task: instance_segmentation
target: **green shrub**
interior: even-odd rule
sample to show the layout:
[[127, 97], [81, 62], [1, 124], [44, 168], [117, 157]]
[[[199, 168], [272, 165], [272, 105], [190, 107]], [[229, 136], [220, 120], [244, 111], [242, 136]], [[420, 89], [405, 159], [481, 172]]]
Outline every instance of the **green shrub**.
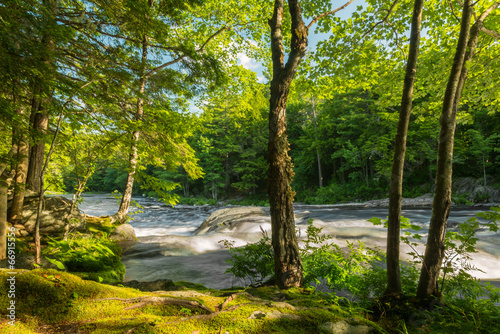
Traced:
[[225, 239], [221, 241], [233, 256], [225, 262], [233, 266], [224, 272], [226, 273], [231, 273], [236, 277], [244, 281], [249, 281], [251, 285], [258, 285], [273, 278], [274, 274], [274, 255], [270, 239], [264, 231], [263, 236], [257, 243], [251, 243], [239, 248], [233, 247], [234, 243]]
[[[372, 282], [372, 276], [367, 275], [371, 267], [378, 263], [382, 260], [382, 252], [365, 247], [361, 241], [357, 247], [352, 243], [348, 243], [349, 250], [347, 254], [337, 245], [326, 243], [332, 237], [321, 234], [322, 229], [314, 226], [310, 218], [308, 225], [306, 238], [304, 242], [304, 246], [300, 249], [304, 272], [304, 280], [307, 285], [314, 283], [318, 285], [326, 285], [329, 289], [336, 290], [345, 289], [355, 296], [361, 296], [366, 294], [366, 289], [378, 286]], [[269, 238], [265, 232], [263, 238], [255, 243], [251, 243], [236, 249], [231, 241], [223, 240], [225, 247], [229, 248], [232, 258], [226, 261], [233, 266], [225, 271], [253, 285], [262, 283], [272, 278], [274, 273], [274, 252]]]
[[61, 269], [65, 269], [70, 272], [78, 273], [81, 277], [107, 283], [118, 282], [122, 280], [125, 273], [125, 268], [121, 261], [121, 248], [109, 239], [92, 237], [88, 238], [77, 237], [67, 240], [59, 240], [50, 239], [48, 246], [44, 251], [49, 261], [57, 265]]

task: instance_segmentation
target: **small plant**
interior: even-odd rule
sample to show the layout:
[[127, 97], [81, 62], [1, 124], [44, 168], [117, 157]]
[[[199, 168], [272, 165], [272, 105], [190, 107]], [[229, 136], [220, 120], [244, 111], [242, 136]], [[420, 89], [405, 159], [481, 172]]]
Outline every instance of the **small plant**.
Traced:
[[123, 276], [125, 271], [123, 265], [120, 260], [121, 254], [121, 248], [108, 239], [104, 238], [99, 239], [95, 238], [83, 238], [78, 236], [67, 240], [56, 240], [49, 237], [48, 245], [44, 252], [47, 260], [55, 265], [61, 270], [78, 273], [99, 273], [99, 275], [90, 275], [96, 280], [100, 282], [104, 280], [101, 276], [106, 272], [117, 272], [112, 276]]
[[[471, 263], [471, 254], [476, 252], [477, 233], [482, 230], [487, 229], [493, 232], [498, 232], [498, 223], [500, 220], [500, 208], [491, 207], [489, 211], [478, 213], [476, 217], [469, 218], [467, 221], [460, 223], [458, 231], [447, 231], [445, 237], [445, 257], [443, 261], [441, 284], [441, 293], [445, 292], [450, 297], [461, 295], [463, 297], [476, 299], [487, 294], [489, 290], [485, 289], [471, 273], [475, 271], [482, 271]], [[422, 240], [422, 235], [407, 230], [419, 231], [421, 227], [417, 225], [411, 224], [409, 219], [401, 216], [401, 228], [406, 230], [403, 236], [400, 236], [402, 242], [406, 244], [412, 248], [412, 252], [408, 253], [413, 257], [413, 263], [416, 264], [423, 262], [423, 255], [418, 253], [416, 249], [418, 244], [410, 239]], [[376, 225], [384, 224], [387, 228], [387, 220], [374, 217], [368, 220]], [[486, 223], [481, 224], [477, 217], [485, 219]], [[496, 293], [494, 289], [490, 289], [494, 295]]]
[[249, 281], [252, 286], [258, 285], [272, 278], [274, 274], [274, 255], [270, 239], [265, 231], [262, 230], [263, 236], [257, 243], [250, 243], [245, 246], [238, 248], [234, 247], [234, 242], [226, 240], [221, 240], [220, 243], [223, 243], [225, 248], [228, 248], [232, 255], [231, 259], [225, 261], [233, 266], [224, 272], [226, 273], [231, 273], [236, 277], [243, 280], [244, 282]]

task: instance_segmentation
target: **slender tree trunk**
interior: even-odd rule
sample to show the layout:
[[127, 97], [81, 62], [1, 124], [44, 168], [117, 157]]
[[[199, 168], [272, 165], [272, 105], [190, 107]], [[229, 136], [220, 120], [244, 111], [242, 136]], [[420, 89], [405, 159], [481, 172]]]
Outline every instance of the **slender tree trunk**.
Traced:
[[[320, 155], [318, 146], [317, 148], [316, 146], [316, 151], [318, 167], [319, 179], [319, 187], [322, 188], [323, 186], [323, 179], [321, 163]], [[318, 142], [317, 127], [317, 123], [316, 112], [314, 96], [311, 96], [312, 107], [313, 115], [314, 126], [315, 132], [315, 136], [316, 142]]]
[[15, 165], [14, 190], [11, 208], [9, 214], [9, 221], [15, 224], [20, 223], [22, 220], [23, 207], [24, 203], [25, 189], [26, 176], [28, 165], [28, 147], [26, 139], [26, 134], [23, 117], [24, 113], [21, 108], [15, 112], [21, 117], [20, 123], [13, 129], [13, 145], [17, 150], [15, 157]]
[[[132, 137], [131, 152], [129, 156], [129, 169], [127, 177], [126, 186], [122, 198], [118, 212], [114, 215], [114, 219], [118, 221], [123, 221], [128, 212], [130, 205], [138, 160], [138, 145], [141, 132], [140, 129], [136, 129], [133, 133]], [[144, 109], [143, 110], [144, 100], [143, 95], [145, 91], [146, 81], [145, 72], [145, 68], [148, 55], [148, 37], [144, 35], [142, 46], [142, 71], [140, 80], [139, 95], [137, 102], [137, 109], [135, 115], [135, 119], [138, 123], [142, 120]]]
[[412, 105], [413, 88], [416, 75], [417, 63], [419, 48], [420, 34], [423, 6], [424, 0], [415, 0], [412, 18], [412, 25], [410, 39], [410, 46], [402, 96], [401, 107], [396, 135], [390, 186], [389, 197], [388, 229], [387, 236], [387, 288], [384, 294], [401, 294], [401, 283], [399, 259], [400, 259], [400, 224], [402, 192], [403, 177], [407, 135]]
[[451, 202], [452, 167], [454, 136], [456, 121], [456, 111], [455, 107], [457, 92], [466, 52], [472, 13], [472, 0], [465, 0], [463, 9], [459, 39], [444, 98], [443, 107], [440, 123], [440, 129], [436, 178], [433, 206], [425, 254], [417, 291], [417, 296], [423, 298], [440, 295], [437, 283], [445, 251], [444, 242], [447, 219], [449, 214]]
[[10, 185], [13, 175], [8, 173], [4, 168], [0, 174], [0, 260], [6, 259], [7, 243], [6, 235], [7, 229], [7, 213], [8, 189]]
[[44, 137], [47, 130], [49, 117], [47, 111], [38, 107], [39, 103], [34, 102], [36, 109], [31, 112], [33, 113], [31, 126], [33, 134], [33, 144], [30, 150], [29, 166], [27, 174], [26, 188], [34, 192], [39, 193], [41, 189], [40, 187], [41, 183], [40, 177], [44, 162], [45, 146], [45, 141]]
[[44, 190], [44, 176], [47, 170], [50, 160], [52, 154], [55, 146], [60, 129], [62, 121], [63, 115], [63, 111], [61, 111], [56, 128], [53, 139], [42, 170], [40, 180], [41, 190], [39, 194], [37, 212], [35, 227], [35, 264], [40, 264], [41, 246], [40, 228], [41, 220], [41, 213], [43, 209], [45, 188]]
[[43, 77], [37, 77], [33, 89], [32, 115], [30, 116], [33, 145], [30, 149], [30, 153], [26, 184], [28, 189], [38, 193], [42, 192], [41, 179], [41, 175], [45, 157], [45, 136], [48, 124], [49, 116], [48, 108], [52, 106], [52, 89], [50, 82], [54, 73], [54, 58], [55, 46], [54, 39], [51, 33], [50, 24], [55, 24], [56, 16], [58, 12], [58, 6], [59, 0], [43, 0], [43, 5], [46, 10], [46, 14], [45, 19], [49, 22], [45, 28], [42, 40], [45, 49], [41, 59], [53, 73], [45, 73]]

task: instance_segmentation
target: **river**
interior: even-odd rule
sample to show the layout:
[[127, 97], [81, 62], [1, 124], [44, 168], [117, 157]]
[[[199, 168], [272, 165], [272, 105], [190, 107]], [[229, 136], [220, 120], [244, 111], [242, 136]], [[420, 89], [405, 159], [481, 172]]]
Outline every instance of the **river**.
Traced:
[[[170, 279], [174, 281], [186, 281], [203, 284], [208, 287], [217, 289], [241, 286], [242, 282], [231, 275], [223, 273], [230, 266], [224, 261], [230, 258], [230, 254], [219, 241], [225, 239], [234, 241], [237, 246], [256, 241], [261, 237], [261, 228], [267, 231], [271, 229], [268, 220], [258, 224], [252, 223], [234, 230], [217, 233], [198, 235], [193, 233], [211, 213], [225, 207], [219, 206], [192, 206], [180, 205], [170, 207], [154, 199], [139, 197], [134, 200], [143, 207], [139, 212], [135, 208], [130, 223], [136, 231], [138, 242], [124, 254], [122, 260], [127, 269], [125, 280], [153, 281], [157, 279]], [[323, 231], [334, 237], [333, 241], [344, 247], [347, 241], [352, 242], [360, 240], [368, 246], [385, 248], [386, 229], [376, 226], [366, 220], [375, 217], [386, 218], [387, 208], [370, 207], [366, 208], [329, 205], [320, 206], [306, 205], [294, 205], [297, 217], [303, 218], [297, 226], [304, 236], [307, 218], [313, 218], [316, 226], [322, 227]], [[477, 246], [479, 252], [473, 255], [473, 264], [485, 272], [476, 272], [475, 276], [482, 279], [495, 279], [500, 277], [500, 236], [487, 231], [480, 231]], [[92, 215], [113, 215], [118, 209], [118, 204], [114, 198], [104, 195], [85, 195], [80, 208], [86, 213]], [[422, 227], [419, 233], [426, 236], [431, 214], [430, 208], [404, 209], [402, 215], [411, 219], [412, 223]], [[456, 228], [457, 224], [485, 210], [485, 208], [470, 207], [466, 208], [452, 208], [448, 222], [449, 228]], [[410, 250], [403, 247], [401, 252], [405, 253]], [[423, 245], [418, 250], [423, 253]]]

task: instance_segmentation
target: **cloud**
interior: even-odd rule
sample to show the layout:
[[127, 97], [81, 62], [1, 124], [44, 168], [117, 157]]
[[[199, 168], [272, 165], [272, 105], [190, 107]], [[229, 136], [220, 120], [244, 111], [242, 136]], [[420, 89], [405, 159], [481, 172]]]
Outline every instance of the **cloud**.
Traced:
[[239, 53], [237, 54], [238, 64], [239, 64], [243, 66], [245, 68], [250, 70], [254, 70], [260, 67], [260, 64], [259, 64], [253, 59], [247, 56], [247, 55], [243, 53]]

